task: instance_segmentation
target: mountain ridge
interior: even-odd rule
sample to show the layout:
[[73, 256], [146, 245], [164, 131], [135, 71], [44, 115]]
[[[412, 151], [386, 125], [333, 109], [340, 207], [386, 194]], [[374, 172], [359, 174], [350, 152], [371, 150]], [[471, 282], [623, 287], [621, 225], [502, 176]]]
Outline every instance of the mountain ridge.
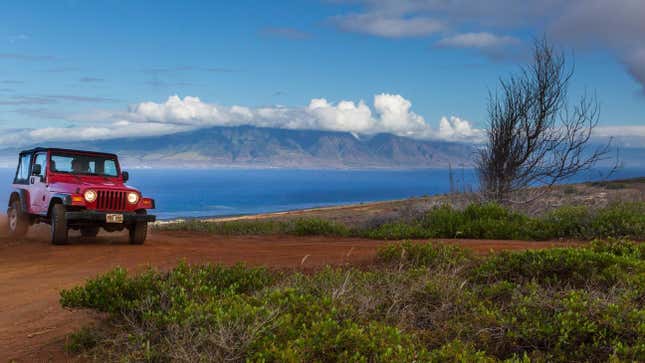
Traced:
[[[224, 127], [218, 126], [158, 136], [120, 138], [90, 141], [54, 142], [38, 145], [0, 149], [0, 167], [15, 167], [18, 151], [35, 146], [59, 147], [111, 152], [119, 155], [123, 165], [128, 168], [164, 167], [181, 168], [203, 168], [236, 167], [246, 168], [361, 169], [382, 168], [399, 169], [463, 167], [472, 167], [477, 145], [439, 140], [421, 140], [384, 133], [372, 135], [358, 135], [347, 132], [312, 130], [296, 130], [250, 126], [236, 126]], [[613, 143], [619, 147], [621, 159], [627, 167], [644, 167], [645, 148], [636, 146], [643, 143], [616, 138]], [[599, 163], [609, 165], [613, 161], [609, 160]], [[594, 142], [602, 145], [605, 141], [599, 139]]]
[[[467, 166], [472, 164], [473, 146], [468, 144], [435, 140], [420, 140], [398, 136], [392, 134], [358, 135], [347, 132], [308, 130], [295, 130], [249, 126], [213, 127], [159, 136], [110, 139], [106, 140], [47, 143], [46, 146], [85, 149], [117, 153], [126, 167], [267, 167], [290, 168], [440, 168], [451, 166]], [[20, 148], [7, 148], [0, 151], [0, 158], [6, 163], [14, 163]]]

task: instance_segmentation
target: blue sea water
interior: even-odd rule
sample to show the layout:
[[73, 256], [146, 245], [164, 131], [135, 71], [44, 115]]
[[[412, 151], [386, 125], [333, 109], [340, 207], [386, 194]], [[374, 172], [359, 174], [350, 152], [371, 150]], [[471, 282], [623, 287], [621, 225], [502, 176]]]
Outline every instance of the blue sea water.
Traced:
[[[147, 196], [155, 198], [157, 206], [156, 215], [162, 219], [185, 217], [218, 216], [274, 212], [314, 207], [397, 199], [448, 192], [450, 188], [448, 169], [410, 170], [345, 170], [225, 169], [199, 170], [135, 169], [130, 171], [131, 178], [128, 184], [138, 188]], [[0, 206], [6, 206], [14, 170], [0, 168]], [[453, 172], [460, 185], [475, 185], [474, 171], [457, 169]], [[645, 169], [622, 169], [612, 178], [622, 178], [645, 176]], [[601, 173], [593, 172], [587, 175], [576, 178], [576, 182], [597, 179]]]

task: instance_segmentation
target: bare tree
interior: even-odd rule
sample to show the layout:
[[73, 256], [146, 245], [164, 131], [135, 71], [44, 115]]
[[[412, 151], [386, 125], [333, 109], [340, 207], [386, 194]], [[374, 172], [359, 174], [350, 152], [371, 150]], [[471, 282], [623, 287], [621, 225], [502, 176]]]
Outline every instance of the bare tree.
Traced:
[[527, 202], [538, 197], [535, 193], [519, 197], [517, 192], [531, 186], [542, 186], [541, 191], [549, 190], [553, 185], [592, 167], [599, 161], [606, 158], [609, 152], [611, 141], [599, 147], [593, 148], [589, 145], [593, 129], [598, 125], [599, 105], [595, 96], [584, 95], [577, 103], [570, 105], [567, 92], [574, 69], [567, 66], [564, 54], [555, 50], [546, 39], [535, 41], [533, 63], [518, 74], [500, 82], [501, 92], [490, 95], [489, 108], [489, 123], [487, 131], [487, 143], [479, 150], [476, 166], [482, 190], [486, 198], [504, 203], [513, 202]]

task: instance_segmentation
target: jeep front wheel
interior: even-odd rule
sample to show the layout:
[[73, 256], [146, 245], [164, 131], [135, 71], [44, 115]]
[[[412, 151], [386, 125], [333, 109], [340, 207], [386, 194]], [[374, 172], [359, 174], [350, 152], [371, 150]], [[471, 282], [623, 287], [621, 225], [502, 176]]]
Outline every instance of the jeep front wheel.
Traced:
[[11, 204], [7, 211], [8, 229], [9, 235], [12, 237], [23, 237], [27, 232], [29, 225], [29, 217], [23, 213], [20, 202], [19, 200], [14, 200]]
[[55, 245], [59, 245], [66, 244], [68, 240], [68, 231], [67, 222], [65, 214], [65, 209], [64, 205], [60, 204], [56, 204], [52, 207], [51, 216], [51, 243]]
[[[145, 242], [147, 235], [148, 222], [137, 222], [130, 227], [129, 232], [129, 240], [130, 244], [141, 245]], [[147, 215], [147, 212], [144, 210], [140, 211], [136, 211], [137, 215]]]

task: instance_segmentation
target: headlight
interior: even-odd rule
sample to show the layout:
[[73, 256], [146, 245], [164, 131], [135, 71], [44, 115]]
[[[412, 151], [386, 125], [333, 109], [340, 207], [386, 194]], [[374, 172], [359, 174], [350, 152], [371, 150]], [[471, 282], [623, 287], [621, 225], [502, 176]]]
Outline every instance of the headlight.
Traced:
[[130, 204], [135, 204], [137, 203], [139, 199], [139, 195], [138, 194], [134, 192], [131, 192], [127, 194], [127, 199]]
[[93, 190], [86, 190], [84, 194], [84, 199], [88, 202], [94, 202], [97, 198], [97, 193]]

